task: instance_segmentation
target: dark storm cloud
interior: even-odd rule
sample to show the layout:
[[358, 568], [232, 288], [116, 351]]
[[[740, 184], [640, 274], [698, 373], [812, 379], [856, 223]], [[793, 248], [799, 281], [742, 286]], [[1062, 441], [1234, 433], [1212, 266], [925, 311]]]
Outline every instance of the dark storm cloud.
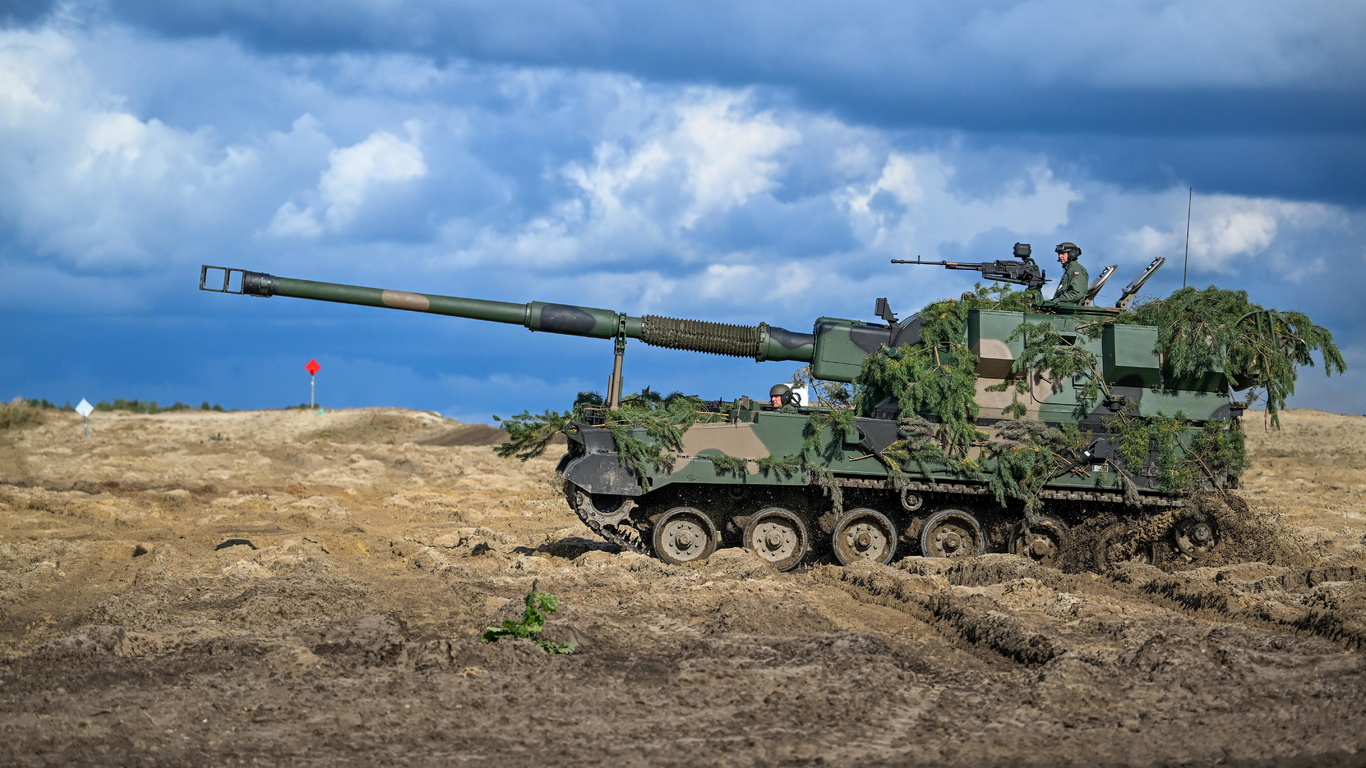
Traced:
[[25, 25], [35, 23], [49, 16], [57, 5], [56, 0], [6, 0], [0, 7], [0, 28], [12, 24]]
[[[1366, 196], [1352, 178], [1366, 171], [1366, 81], [1349, 74], [1366, 71], [1366, 10], [1352, 5], [1310, 6], [1266, 2], [1256, 13], [1236, 2], [1107, 4], [1103, 13], [1093, 5], [1062, 0], [934, 8], [897, 2], [847, 4], [713, 1], [665, 6], [611, 0], [468, 2], [346, 0], [332, 3], [148, 0], [108, 0], [117, 17], [167, 36], [230, 36], [260, 50], [277, 53], [406, 52], [445, 62], [456, 60], [614, 71], [649, 80], [773, 86], [803, 106], [883, 128], [956, 129], [985, 143], [1035, 134], [1043, 148], [1104, 178], [1127, 184], [1162, 185], [1167, 168], [1192, 164], [1190, 181], [1209, 191], [1361, 203]], [[1211, 152], [1240, 155], [1240, 163], [1205, 162]]]
[[[1117, 135], [1101, 133], [1070, 135], [1020, 134], [1010, 136], [1009, 143], [1014, 149], [1035, 151], [1125, 187], [1156, 190], [1175, 185], [1192, 185], [1198, 193], [1224, 193], [1322, 201], [1354, 206], [1366, 205], [1366, 126], [1354, 132], [1295, 135]], [[986, 151], [1001, 141], [1001, 135], [968, 135], [964, 145]]]
[[[1255, 15], [1231, 0], [1188, 3], [1114, 2], [1101, 10], [1072, 0], [1026, 3], [1000, 2], [953, 7], [885, 1], [859, 4], [709, 1], [676, 5], [642, 4], [619, 0], [466, 2], [343, 0], [327, 3], [225, 0], [106, 0], [120, 18], [170, 36], [232, 36], [260, 49], [281, 53], [391, 51], [504, 63], [595, 68], [660, 79], [768, 84], [844, 93], [850, 102], [886, 103], [888, 109], [916, 93], [949, 104], [1016, 103], [1021, 93], [1057, 93], [1057, 105], [1084, 117], [1089, 110], [1076, 97], [1100, 99], [1095, 112], [1130, 109], [1139, 125], [1164, 120], [1143, 93], [1204, 88], [1231, 103], [1207, 105], [1221, 112], [1247, 95], [1316, 89], [1343, 95], [1362, 92], [1364, 85], [1343, 74], [1359, 70], [1366, 57], [1360, 47], [1365, 10], [1342, 5], [1305, 7], [1281, 2], [1264, 2]], [[1033, 117], [1046, 128], [1057, 113]]]

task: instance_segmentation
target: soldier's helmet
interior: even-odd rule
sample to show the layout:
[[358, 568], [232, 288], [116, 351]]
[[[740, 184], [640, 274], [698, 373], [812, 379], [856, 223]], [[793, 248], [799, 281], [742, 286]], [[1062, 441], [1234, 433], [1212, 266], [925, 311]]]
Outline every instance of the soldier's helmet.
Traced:
[[1078, 259], [1082, 254], [1081, 249], [1075, 244], [1071, 242], [1064, 242], [1055, 247], [1055, 253], [1061, 254], [1065, 252], [1069, 254], [1069, 259]]
[[781, 397], [783, 406], [789, 404], [792, 399], [792, 390], [787, 384], [777, 384], [770, 388], [770, 400], [774, 397]]

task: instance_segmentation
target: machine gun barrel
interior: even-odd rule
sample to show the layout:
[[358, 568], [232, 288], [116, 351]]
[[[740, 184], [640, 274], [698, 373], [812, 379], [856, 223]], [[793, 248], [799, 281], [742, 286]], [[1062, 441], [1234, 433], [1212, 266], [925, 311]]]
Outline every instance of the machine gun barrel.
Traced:
[[633, 338], [654, 346], [770, 361], [812, 362], [816, 340], [814, 334], [797, 333], [765, 324], [747, 326], [646, 315], [637, 317], [611, 310], [536, 301], [523, 304], [419, 293], [289, 278], [239, 269], [202, 265], [200, 290], [262, 297], [281, 296], [435, 314], [523, 326], [533, 331], [597, 338]]
[[[893, 259], [890, 263], [901, 264], [943, 266], [947, 269], [979, 271], [984, 277], [995, 281], [1023, 285], [1036, 291], [1049, 281], [1045, 278], [1045, 274], [1028, 255], [1028, 246], [1025, 245], [1023, 255], [1019, 255], [1020, 261], [1008, 260], [999, 260], [988, 262], [976, 262], [924, 261], [918, 257], [914, 260], [903, 260]], [[1016, 251], [1019, 253], [1019, 243]]]

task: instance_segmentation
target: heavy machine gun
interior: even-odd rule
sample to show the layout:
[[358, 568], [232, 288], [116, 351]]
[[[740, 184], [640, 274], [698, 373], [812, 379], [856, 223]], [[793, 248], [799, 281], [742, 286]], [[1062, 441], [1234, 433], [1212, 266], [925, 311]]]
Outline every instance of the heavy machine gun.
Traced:
[[1032, 258], [1030, 245], [1017, 242], [1014, 246], [1013, 257], [1019, 260], [1000, 260], [979, 263], [940, 261], [923, 261], [918, 256], [916, 260], [891, 260], [895, 264], [939, 265], [951, 270], [970, 270], [980, 272], [985, 278], [995, 281], [1023, 285], [1032, 290], [1038, 290], [1048, 282], [1043, 271]]

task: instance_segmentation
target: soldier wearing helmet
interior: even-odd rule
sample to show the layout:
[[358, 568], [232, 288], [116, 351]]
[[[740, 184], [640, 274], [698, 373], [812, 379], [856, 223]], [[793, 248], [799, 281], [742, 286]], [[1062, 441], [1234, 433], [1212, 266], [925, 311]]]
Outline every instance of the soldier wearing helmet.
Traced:
[[1051, 303], [1081, 303], [1085, 296], [1089, 286], [1089, 276], [1086, 269], [1078, 261], [1083, 251], [1073, 242], [1062, 242], [1055, 249], [1060, 265], [1062, 265], [1064, 272]]
[[787, 384], [776, 384], [770, 390], [770, 404], [773, 410], [792, 411], [796, 411], [795, 406], [799, 399], [797, 396]]

